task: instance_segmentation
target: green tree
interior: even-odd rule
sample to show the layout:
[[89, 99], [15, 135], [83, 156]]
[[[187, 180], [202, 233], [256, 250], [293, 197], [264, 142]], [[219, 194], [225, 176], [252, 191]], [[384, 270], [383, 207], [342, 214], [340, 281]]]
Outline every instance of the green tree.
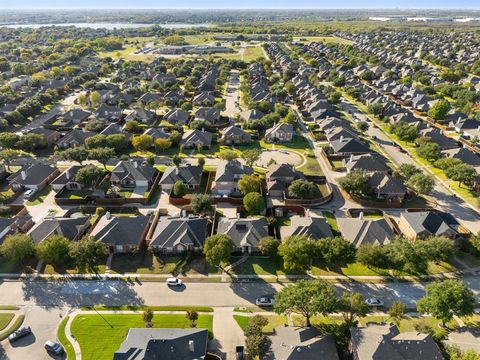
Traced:
[[365, 302], [363, 296], [359, 293], [345, 292], [341, 297], [339, 303], [339, 310], [343, 315], [344, 320], [347, 326], [350, 328], [356, 325], [356, 318], [366, 316], [369, 310], [368, 306]]
[[397, 135], [400, 140], [405, 141], [411, 143], [415, 141], [415, 140], [418, 136], [418, 131], [416, 127], [412, 126], [405, 122], [401, 121], [399, 123], [393, 126], [392, 127], [392, 132], [396, 135]]
[[418, 194], [422, 194], [426, 195], [432, 192], [434, 188], [435, 184], [435, 180], [430, 176], [426, 175], [422, 173], [416, 173], [409, 178], [406, 184]]
[[205, 165], [205, 158], [201, 157], [199, 157], [197, 161], [198, 161], [198, 166], [203, 169]]
[[442, 99], [440, 99], [429, 109], [428, 114], [429, 116], [435, 120], [443, 120], [448, 113], [450, 109], [450, 105], [449, 104], [446, 100]]
[[220, 153], [218, 156], [219, 158], [230, 162], [238, 158], [238, 153], [232, 150], [228, 150], [228, 149], [220, 152]]
[[2, 245], [0, 245], [0, 253], [6, 258], [17, 264], [21, 263], [24, 260], [35, 255], [35, 244], [33, 240], [29, 235], [23, 234], [17, 234], [13, 235], [7, 235]]
[[172, 157], [172, 161], [173, 163], [176, 167], [179, 167], [182, 161], [181, 157], [177, 155], [175, 155]]
[[241, 157], [245, 162], [247, 166], [252, 167], [255, 163], [260, 158], [261, 154], [261, 150], [259, 149], [252, 149], [244, 151], [241, 153]]
[[70, 241], [63, 236], [57, 235], [51, 235], [44, 240], [38, 245], [36, 250], [37, 256], [40, 260], [42, 260], [45, 264], [60, 265], [64, 264], [68, 259], [69, 247]]
[[356, 255], [357, 261], [369, 267], [378, 268], [385, 268], [389, 266], [389, 260], [388, 255], [385, 248], [381, 246], [372, 244], [361, 244], [357, 250]]
[[184, 182], [180, 180], [176, 182], [175, 183], [173, 187], [173, 193], [175, 197], [182, 197], [188, 193], [188, 191], [187, 186], [183, 183]]
[[153, 140], [152, 136], [148, 135], [137, 135], [132, 138], [132, 145], [136, 150], [144, 152], [145, 151], [149, 150], [153, 145]]
[[411, 164], [401, 164], [399, 167], [399, 171], [401, 175], [405, 177], [405, 179], [409, 180], [412, 176], [418, 173], [420, 173], [420, 171], [415, 165]]
[[377, 103], [373, 104], [372, 104], [367, 107], [368, 112], [376, 116], [378, 116], [382, 114], [384, 108], [383, 104]]
[[461, 164], [455, 165], [451, 167], [446, 169], [445, 172], [446, 176], [455, 181], [458, 181], [459, 185], [463, 184], [469, 186], [471, 186], [477, 177], [477, 173], [474, 167], [468, 164], [463, 163]]
[[327, 237], [318, 242], [319, 253], [321, 257], [327, 265], [332, 266], [330, 265], [344, 264], [355, 261], [355, 246], [346, 240], [342, 237]]
[[369, 124], [365, 121], [359, 121], [356, 125], [357, 128], [360, 132], [365, 133], [369, 128]]
[[198, 319], [198, 313], [194, 310], [187, 310], [186, 312], [186, 316], [185, 316], [189, 321], [190, 319], [190, 327], [192, 327], [192, 328], [196, 326], [196, 322]]
[[75, 176], [75, 180], [81, 184], [86, 188], [94, 188], [95, 185], [101, 178], [104, 174], [104, 171], [96, 166], [91, 164], [89, 164], [79, 169]]
[[106, 148], [99, 148], [88, 150], [88, 155], [89, 159], [98, 161], [98, 162], [102, 164], [105, 170], [106, 170], [106, 165], [110, 159], [111, 160], [115, 156], [115, 152], [113, 149], [104, 147]]
[[360, 197], [364, 196], [368, 190], [368, 184], [370, 177], [365, 171], [361, 170], [354, 170], [345, 176], [339, 179], [339, 184], [342, 189], [348, 193], [353, 196]]
[[389, 315], [394, 321], [394, 322], [398, 327], [400, 324], [401, 320], [405, 317], [406, 309], [406, 305], [403, 303], [399, 301], [394, 301], [388, 311]]
[[192, 211], [196, 214], [205, 214], [211, 211], [211, 208], [212, 204], [210, 196], [206, 194], [194, 194], [191, 200], [190, 205], [192, 209]]
[[278, 251], [278, 248], [281, 242], [273, 237], [269, 236], [261, 239], [260, 238], [259, 245], [259, 249], [262, 254], [266, 256], [273, 256], [277, 255]]
[[405, 238], [399, 237], [386, 246], [390, 262], [398, 269], [400, 269], [408, 273], [425, 273], [427, 269], [428, 256], [423, 252], [423, 248]]
[[240, 191], [243, 195], [245, 195], [249, 193], [258, 192], [260, 187], [260, 180], [258, 176], [254, 174], [249, 175], [245, 174], [243, 175], [242, 175], [237, 184], [237, 186]]
[[140, 124], [136, 121], [129, 121], [125, 123], [124, 129], [129, 133], [134, 134], [138, 134], [142, 132], [143, 130]]
[[261, 315], [254, 315], [249, 319], [248, 324], [245, 330], [245, 337], [246, 349], [249, 356], [252, 359], [259, 356], [262, 356], [266, 348], [266, 337], [263, 332], [263, 328], [268, 324], [268, 319]]
[[55, 154], [60, 157], [62, 159], [68, 161], [73, 161], [78, 162], [82, 166], [83, 162], [87, 160], [88, 156], [88, 151], [83, 147], [76, 147], [72, 148], [69, 148], [63, 151], [60, 151]]
[[0, 133], [0, 146], [4, 148], [5, 149], [11, 149], [15, 147], [19, 139], [19, 137], [17, 134], [8, 132], [3, 132], [5, 133]]
[[452, 279], [448, 279], [446, 280], [434, 282], [426, 286], [426, 295], [417, 301], [417, 310], [422, 313], [430, 314], [436, 318], [441, 320], [443, 326], [455, 316], [465, 316], [470, 315], [474, 312], [475, 296], [460, 280]]
[[216, 266], [223, 270], [223, 264], [228, 262], [230, 258], [231, 254], [233, 250], [233, 243], [231, 239], [228, 235], [224, 234], [217, 234], [211, 236], [206, 239], [204, 246], [203, 252], [205, 256], [207, 263], [213, 266]]
[[313, 240], [304, 234], [300, 236], [290, 236], [278, 246], [278, 253], [283, 259], [285, 269], [289, 271], [297, 271], [304, 272], [310, 269], [312, 260], [314, 256], [318, 251], [316, 240]]
[[10, 171], [10, 165], [13, 160], [19, 156], [19, 152], [15, 150], [7, 149], [5, 149], [0, 151], [0, 160], [2, 160], [6, 166], [8, 171]]
[[275, 297], [275, 302], [274, 311], [279, 314], [286, 313], [296, 313], [302, 315], [306, 320], [306, 326], [311, 327], [311, 317], [319, 314], [326, 315], [338, 309], [338, 300], [333, 286], [323, 279], [307, 280], [302, 279], [292, 285], [284, 287]]
[[154, 315], [153, 311], [151, 309], [147, 309], [143, 312], [143, 316], [142, 317], [146, 327], [149, 328], [153, 326], [152, 322]]
[[297, 179], [292, 182], [288, 188], [288, 194], [290, 197], [304, 199], [311, 199], [319, 197], [321, 195], [319, 190], [316, 184], [310, 181], [302, 179]]
[[265, 207], [265, 202], [263, 197], [257, 192], [252, 192], [247, 194], [246, 194], [243, 199], [243, 205], [246, 211], [251, 215], [258, 215], [260, 214], [264, 211]]
[[423, 241], [420, 241], [415, 244], [426, 255], [430, 261], [448, 261], [453, 258], [457, 251], [454, 241], [446, 237], [442, 236], [434, 236], [436, 237], [431, 237]]
[[99, 105], [101, 102], [101, 96], [99, 92], [98, 91], [94, 91], [90, 93], [89, 100], [92, 105]]
[[70, 242], [69, 255], [74, 261], [77, 269], [79, 273], [83, 273], [86, 271], [92, 271], [98, 274], [98, 270], [97, 266], [99, 262], [103, 260], [107, 253], [107, 249], [105, 244], [90, 237], [87, 236], [78, 241]]
[[441, 153], [438, 144], [435, 143], [427, 140], [425, 140], [420, 142], [416, 150], [418, 155], [423, 158], [431, 162], [435, 162], [437, 160], [441, 157]]
[[165, 139], [160, 138], [155, 140], [155, 147], [157, 150], [158, 151], [162, 153], [168, 149], [172, 146], [172, 142], [166, 139]]

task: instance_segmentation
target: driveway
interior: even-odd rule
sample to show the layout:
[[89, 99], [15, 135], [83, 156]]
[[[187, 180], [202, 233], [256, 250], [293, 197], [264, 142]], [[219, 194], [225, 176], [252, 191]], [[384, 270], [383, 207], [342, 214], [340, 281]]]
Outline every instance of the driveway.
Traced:
[[12, 344], [7, 340], [2, 341], [1, 345], [4, 353], [0, 352], [0, 360], [26, 360], [30, 359], [34, 360], [55, 359], [65, 359], [65, 357], [55, 357], [47, 353], [44, 348], [45, 342], [49, 340], [57, 340], [56, 332], [58, 325], [67, 312], [67, 308], [46, 308], [38, 306], [25, 306], [22, 310], [25, 315], [24, 326], [30, 326], [33, 334], [23, 338]]

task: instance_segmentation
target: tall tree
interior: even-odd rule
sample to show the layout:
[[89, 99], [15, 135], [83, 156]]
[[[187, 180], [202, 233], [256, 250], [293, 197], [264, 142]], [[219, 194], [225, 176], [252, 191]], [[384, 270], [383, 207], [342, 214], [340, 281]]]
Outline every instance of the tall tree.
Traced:
[[102, 164], [105, 170], [106, 170], [106, 165], [110, 159], [111, 160], [115, 155], [115, 151], [113, 149], [109, 148], [95, 148], [97, 149], [92, 149], [88, 151], [88, 156], [91, 160], [95, 160]]
[[6, 258], [18, 264], [24, 260], [34, 255], [35, 253], [35, 244], [33, 240], [29, 235], [23, 234], [17, 234], [13, 235], [7, 235], [2, 245], [0, 245], [0, 253]]
[[104, 174], [104, 171], [96, 166], [91, 164], [89, 164], [79, 169], [75, 176], [75, 180], [81, 184], [86, 188], [94, 188], [96, 184]]
[[299, 236], [291, 236], [281, 243], [278, 249], [278, 253], [283, 259], [285, 269], [291, 271], [299, 271], [304, 272], [311, 268], [311, 262], [318, 250], [316, 241], [311, 239], [305, 235]]
[[355, 326], [357, 317], [362, 317], [366, 316], [369, 310], [368, 306], [365, 302], [364, 297], [359, 293], [355, 293], [347, 292], [342, 295], [339, 304], [339, 310], [343, 315], [344, 320], [346, 324], [349, 328]]
[[259, 177], [254, 174], [249, 175], [245, 174], [243, 175], [242, 175], [237, 184], [237, 186], [240, 191], [243, 195], [254, 192], [258, 192], [260, 188], [260, 181]]
[[228, 262], [229, 259], [233, 250], [233, 244], [231, 239], [228, 235], [224, 234], [217, 234], [211, 236], [206, 239], [204, 246], [203, 252], [205, 256], [207, 262], [211, 265], [216, 266], [223, 269], [223, 264]]
[[98, 274], [98, 264], [104, 257], [107, 253], [107, 248], [102, 242], [98, 242], [94, 239], [87, 236], [78, 241], [70, 243], [69, 256], [74, 260], [76, 268], [80, 273], [84, 273], [86, 271], [92, 271]]
[[241, 154], [242, 159], [245, 160], [246, 165], [252, 167], [253, 167], [254, 163], [260, 158], [261, 154], [261, 150], [259, 149], [251, 149], [249, 150], [243, 151]]
[[307, 280], [298, 280], [295, 284], [283, 288], [275, 297], [275, 302], [274, 311], [279, 314], [286, 313], [296, 313], [305, 317], [307, 326], [311, 326], [311, 317], [319, 314], [326, 315], [338, 309], [338, 300], [333, 286], [323, 279]]
[[70, 241], [63, 236], [57, 235], [52, 235], [45, 239], [38, 245], [36, 250], [38, 258], [44, 262], [45, 264], [60, 265], [64, 264], [68, 259]]

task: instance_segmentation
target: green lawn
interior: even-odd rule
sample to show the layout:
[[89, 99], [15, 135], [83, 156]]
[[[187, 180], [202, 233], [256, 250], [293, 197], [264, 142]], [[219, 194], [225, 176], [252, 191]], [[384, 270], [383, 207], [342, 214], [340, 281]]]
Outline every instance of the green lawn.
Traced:
[[[287, 272], [283, 266], [283, 260], [280, 256], [273, 257], [253, 256], [249, 256], [249, 258], [243, 263], [234, 268], [233, 271], [235, 274], [242, 275], [273, 275], [298, 274], [298, 273]], [[232, 263], [238, 260], [237, 256], [231, 258]]]
[[[268, 320], [268, 324], [263, 328], [263, 332], [266, 333], [272, 333], [274, 328], [287, 323], [287, 319], [286, 316], [280, 315], [262, 315]], [[250, 316], [238, 315], [234, 315], [234, 319], [244, 332], [247, 326], [250, 318]]]
[[57, 334], [57, 338], [64, 348], [67, 355], [68, 360], [75, 360], [76, 358], [75, 350], [74, 350], [73, 346], [67, 338], [65, 332], [65, 330], [66, 324], [69, 318], [67, 315], [61, 322], [58, 328]]
[[127, 310], [136, 311], [142, 311], [148, 309], [155, 311], [182, 311], [193, 310], [199, 312], [213, 312], [213, 308], [205, 306], [154, 306], [132, 305], [112, 306], [98, 305], [93, 306], [83, 307], [82, 310], [106, 310], [123, 311]]
[[161, 257], [153, 255], [149, 250], [144, 255], [140, 254], [115, 254], [112, 259], [111, 270], [113, 272], [122, 274], [127, 273], [154, 274], [171, 274], [180, 264], [183, 258], [175, 257]]
[[294, 36], [293, 39], [295, 41], [301, 41], [301, 39], [305, 39], [308, 43], [314, 42], [335, 43], [335, 44], [350, 45], [354, 43], [351, 40], [345, 39], [335, 36]]
[[327, 211], [323, 211], [322, 213], [330, 227], [334, 235], [339, 234], [340, 234], [339, 228], [336, 219], [335, 215], [332, 213]]
[[[144, 328], [145, 324], [142, 319], [142, 314], [86, 314], [77, 316], [73, 321], [71, 328], [72, 334], [77, 340], [80, 346], [82, 353], [82, 359], [89, 360], [111, 360], [115, 351], [119, 348], [130, 328]], [[182, 314], [155, 314], [153, 318], [153, 327], [158, 328], [189, 328], [189, 320]], [[197, 328], [207, 328], [212, 339], [212, 326], [213, 316], [201, 314], [197, 321]]]
[[[430, 326], [431, 326], [434, 331], [440, 330], [438, 326], [440, 324], [440, 320], [432, 317], [406, 317], [402, 319], [399, 325], [399, 332], [410, 332], [415, 331], [415, 324], [419, 322], [424, 322]], [[392, 319], [388, 316], [372, 316], [361, 317], [359, 320], [360, 325], [365, 326], [369, 322], [377, 323], [388, 322], [392, 322]], [[459, 325], [453, 320], [447, 324], [450, 329], [456, 328]]]
[[0, 331], [4, 330], [10, 322], [13, 319], [14, 315], [13, 313], [0, 313]]

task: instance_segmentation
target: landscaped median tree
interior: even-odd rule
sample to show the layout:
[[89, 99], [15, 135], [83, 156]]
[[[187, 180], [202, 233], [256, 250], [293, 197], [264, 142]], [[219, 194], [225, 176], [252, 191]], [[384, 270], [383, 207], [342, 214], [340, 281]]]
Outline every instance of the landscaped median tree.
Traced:
[[291, 285], [283, 288], [275, 297], [275, 302], [274, 311], [279, 314], [292, 313], [296, 313], [305, 317], [307, 327], [311, 326], [311, 317], [319, 314], [326, 315], [338, 310], [339, 302], [334, 287], [326, 281], [322, 279], [310, 280], [306, 280], [302, 279]]
[[69, 251], [70, 241], [66, 238], [62, 236], [58, 235], [51, 235], [45, 239], [38, 245], [36, 250], [37, 256], [42, 261], [46, 264], [61, 265], [67, 262], [69, 258]]
[[223, 265], [229, 261], [231, 254], [233, 250], [233, 244], [232, 240], [228, 235], [224, 234], [218, 234], [210, 236], [206, 239], [203, 250], [207, 263], [213, 266], [216, 266], [223, 270]]
[[96, 241], [93, 237], [85, 236], [80, 241], [70, 242], [69, 255], [74, 261], [76, 267], [79, 273], [83, 273], [86, 271], [92, 271], [98, 274], [98, 264], [107, 254], [107, 250], [106, 245], [99, 241]]
[[251, 215], [259, 215], [264, 211], [265, 207], [265, 201], [261, 194], [257, 192], [251, 192], [244, 196], [243, 201], [243, 205], [246, 211]]
[[399, 167], [399, 173], [407, 180], [409, 180], [412, 176], [421, 172], [415, 165], [411, 164], [401, 164]]
[[13, 235], [8, 235], [5, 239], [2, 245], [0, 245], [0, 253], [6, 258], [17, 264], [21, 263], [22, 261], [31, 257], [35, 254], [35, 244], [33, 240], [29, 235], [23, 234], [17, 234]]
[[419, 312], [429, 314], [440, 320], [443, 326], [453, 318], [453, 316], [465, 316], [473, 314], [475, 302], [475, 296], [465, 285], [462, 281], [454, 279], [448, 279], [446, 280], [434, 282], [426, 286], [426, 295], [417, 301], [417, 309]]
[[417, 173], [415, 174], [414, 174], [408, 179], [407, 184], [410, 188], [418, 194], [421, 194], [426, 195], [430, 193], [431, 193], [434, 188], [435, 184], [435, 180], [432, 177], [422, 173]]
[[237, 184], [237, 186], [240, 191], [243, 195], [254, 192], [258, 192], [260, 187], [260, 179], [257, 175], [253, 174], [249, 175], [245, 174], [243, 175], [242, 175]]

